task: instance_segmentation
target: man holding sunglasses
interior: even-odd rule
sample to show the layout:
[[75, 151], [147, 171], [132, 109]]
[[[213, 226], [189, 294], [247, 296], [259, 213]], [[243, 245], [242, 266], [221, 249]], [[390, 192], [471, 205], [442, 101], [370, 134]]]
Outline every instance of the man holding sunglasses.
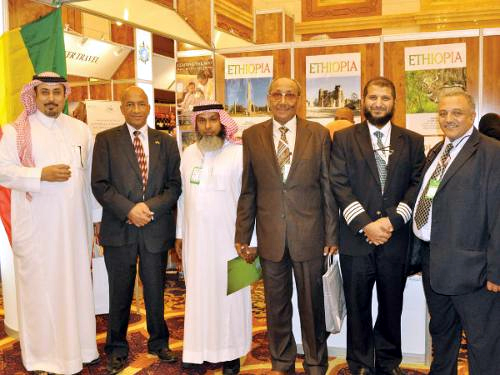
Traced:
[[[290, 78], [277, 78], [269, 85], [268, 104], [272, 114], [272, 118], [243, 132], [243, 166], [242, 189], [238, 204], [235, 243], [237, 253], [248, 262], [252, 262], [258, 252], [261, 259], [264, 280], [270, 350], [272, 359], [272, 374], [293, 374], [296, 355], [296, 346], [292, 331], [292, 270], [296, 281], [304, 352], [304, 368], [307, 374], [325, 374], [328, 366], [322, 282], [323, 256], [337, 251], [338, 209], [334, 200], [328, 176], [331, 144], [328, 130], [319, 124], [296, 117], [297, 108], [301, 93], [299, 84]], [[254, 251], [249, 245], [256, 221], [258, 248]]]

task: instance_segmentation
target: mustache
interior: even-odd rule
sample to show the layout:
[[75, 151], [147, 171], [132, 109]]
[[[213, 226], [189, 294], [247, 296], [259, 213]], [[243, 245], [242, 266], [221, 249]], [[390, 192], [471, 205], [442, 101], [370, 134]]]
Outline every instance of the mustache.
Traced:
[[58, 103], [54, 102], [47, 102], [49, 103], [45, 103], [44, 106], [55, 105], [53, 106], [58, 106]]

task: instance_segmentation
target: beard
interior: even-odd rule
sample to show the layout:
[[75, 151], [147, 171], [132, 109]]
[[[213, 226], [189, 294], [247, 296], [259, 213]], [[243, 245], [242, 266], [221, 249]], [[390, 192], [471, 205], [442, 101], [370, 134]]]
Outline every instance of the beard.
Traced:
[[393, 115], [393, 108], [390, 109], [386, 114], [386, 115], [379, 117], [373, 116], [369, 109], [368, 108], [364, 108], [363, 113], [367, 121], [376, 126], [382, 126], [392, 119]]
[[215, 151], [221, 149], [224, 143], [224, 138], [221, 134], [206, 136], [199, 134], [197, 141], [197, 143], [202, 152], [208, 152]]

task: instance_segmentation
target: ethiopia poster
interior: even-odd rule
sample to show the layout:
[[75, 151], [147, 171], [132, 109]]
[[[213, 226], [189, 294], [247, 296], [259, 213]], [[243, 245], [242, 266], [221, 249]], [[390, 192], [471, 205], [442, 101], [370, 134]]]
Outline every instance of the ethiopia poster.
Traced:
[[265, 115], [269, 112], [267, 104], [267, 95], [268, 87], [272, 80], [273, 74], [273, 56], [260, 56], [258, 57], [225, 58], [225, 107], [231, 116], [260, 116]]
[[351, 108], [356, 116], [360, 116], [361, 92], [361, 62], [360, 53], [345, 53], [343, 54], [334, 54], [326, 55], [306, 56], [306, 117], [311, 118], [333, 118], [337, 109], [347, 106]]
[[437, 119], [437, 113], [439, 94], [441, 90], [449, 88], [460, 88], [466, 90], [466, 43], [461, 43], [432, 45], [405, 48], [405, 77], [406, 99], [406, 127], [425, 136], [434, 136], [442, 134]]

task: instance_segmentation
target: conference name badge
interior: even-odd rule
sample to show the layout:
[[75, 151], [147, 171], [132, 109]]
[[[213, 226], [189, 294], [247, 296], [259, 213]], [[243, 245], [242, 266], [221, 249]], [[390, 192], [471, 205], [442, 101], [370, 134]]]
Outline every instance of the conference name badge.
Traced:
[[440, 180], [432, 179], [429, 182], [429, 186], [425, 197], [429, 199], [433, 199], [439, 187], [441, 181]]
[[190, 183], [193, 184], [199, 184], [200, 182], [202, 168], [197, 166], [193, 168], [192, 173], [190, 179]]

